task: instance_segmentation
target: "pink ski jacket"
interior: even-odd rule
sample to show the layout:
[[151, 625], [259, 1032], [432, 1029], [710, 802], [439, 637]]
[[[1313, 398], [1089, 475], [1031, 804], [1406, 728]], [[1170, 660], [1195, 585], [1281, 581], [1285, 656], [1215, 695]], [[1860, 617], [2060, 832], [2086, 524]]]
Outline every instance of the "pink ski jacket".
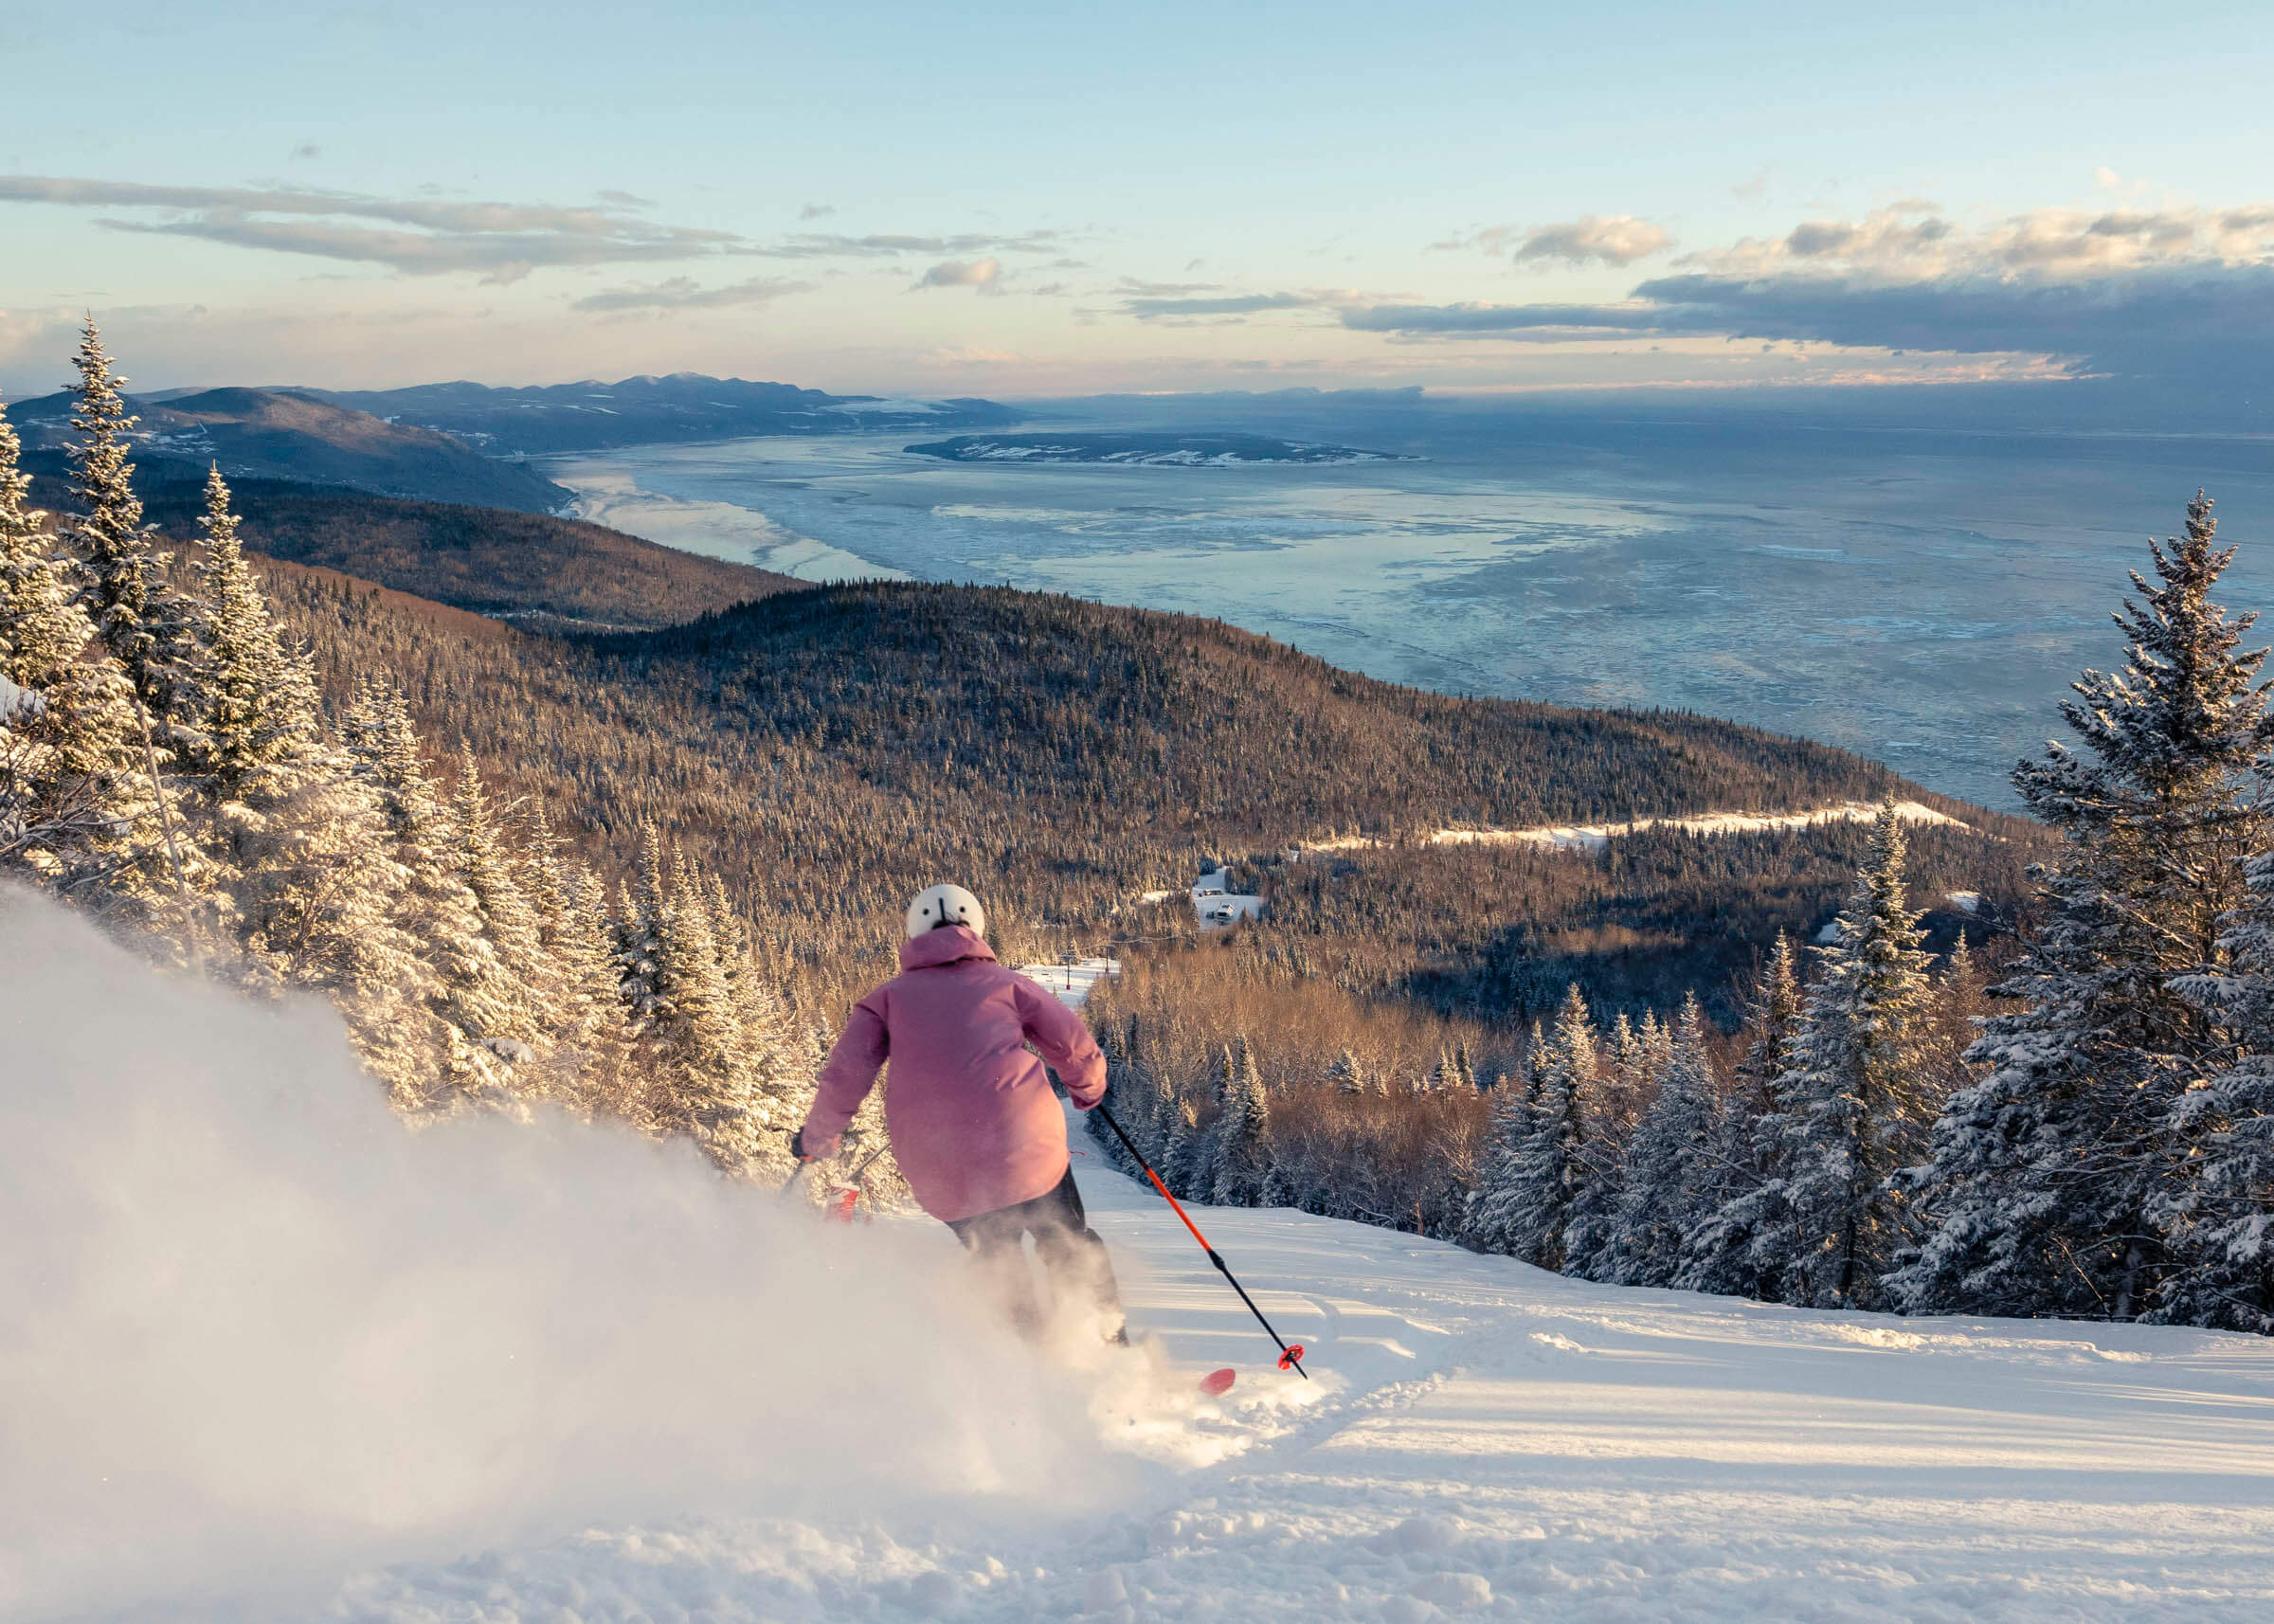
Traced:
[[984, 940], [965, 927], [939, 928], [900, 946], [901, 974], [859, 1000], [825, 1065], [802, 1133], [808, 1155], [828, 1156], [889, 1057], [885, 1113], [894, 1156], [919, 1204], [935, 1218], [950, 1221], [1030, 1200], [1054, 1189], [1070, 1164], [1064, 1117], [1039, 1061], [1022, 1046], [1030, 1040], [1060, 1076], [1074, 1106], [1085, 1111], [1098, 1105], [1107, 1088], [1104, 1057], [1082, 1019], [1032, 980], [1000, 965]]

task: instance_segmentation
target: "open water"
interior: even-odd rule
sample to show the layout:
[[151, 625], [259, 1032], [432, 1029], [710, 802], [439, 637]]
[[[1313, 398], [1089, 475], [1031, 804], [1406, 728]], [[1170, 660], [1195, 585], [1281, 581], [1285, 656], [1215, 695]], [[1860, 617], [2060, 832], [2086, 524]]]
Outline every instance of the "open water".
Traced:
[[[904, 452], [923, 432], [634, 448], [554, 463], [551, 476], [580, 492], [585, 515], [667, 544], [823, 580], [879, 574], [1015, 585], [1225, 619], [1378, 677], [1451, 691], [1597, 706], [1675, 707], [1725, 716], [1858, 749], [1939, 790], [2010, 808], [2010, 767], [2060, 728], [2054, 707], [2080, 669], [2121, 659], [2110, 613], [2147, 557], [2146, 535], [2173, 533], [2198, 484], [2217, 498], [2223, 539], [2242, 544], [2222, 598], [2237, 610], [2274, 603], [2274, 452], [2265, 441], [2179, 436], [1982, 433], [1475, 411], [1402, 411], [1275, 425], [1300, 436], [1424, 456], [1424, 461], [1200, 468], [947, 462]], [[1142, 404], [1027, 428], [1163, 427], [1165, 406]]]

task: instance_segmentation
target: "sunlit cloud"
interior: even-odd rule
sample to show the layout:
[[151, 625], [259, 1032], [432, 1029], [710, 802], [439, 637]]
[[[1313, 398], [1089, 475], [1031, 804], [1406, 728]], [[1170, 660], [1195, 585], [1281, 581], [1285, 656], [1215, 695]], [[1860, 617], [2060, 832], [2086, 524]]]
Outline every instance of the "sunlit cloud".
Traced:
[[573, 302], [570, 309], [589, 313], [663, 312], [715, 309], [764, 304], [782, 298], [816, 290], [818, 283], [792, 280], [758, 278], [732, 284], [705, 288], [690, 278], [679, 277], [659, 282], [606, 289]]
[[1933, 202], [1912, 199], [1893, 203], [1855, 220], [1803, 221], [1780, 239], [1751, 239], [1687, 256], [1677, 263], [1722, 275], [1760, 275], [1809, 267], [1904, 279], [1971, 274], [2032, 277], [2085, 277], [2191, 263], [2211, 264], [2262, 262], [2274, 255], [2274, 204], [2258, 203], [2219, 209], [2186, 208], [2041, 209], [2012, 215], [1973, 229], [1953, 221]]
[[1057, 251], [1061, 239], [1057, 232], [1042, 231], [1009, 235], [977, 233], [950, 235], [874, 234], [858, 236], [821, 233], [797, 234], [771, 244], [753, 245], [749, 251], [769, 257], [805, 259], [846, 258], [879, 258], [916, 255]]
[[990, 257], [972, 262], [942, 262], [927, 269], [915, 284], [916, 289], [968, 287], [984, 292], [993, 291], [1002, 275], [1000, 261]]
[[1590, 214], [1566, 222], [1533, 226], [1506, 226], [1486, 227], [1429, 244], [1436, 250], [1468, 249], [1497, 256], [1505, 253], [1514, 264], [1537, 267], [1601, 265], [1618, 269], [1672, 246], [1672, 237], [1657, 224], [1630, 215], [1598, 216]]

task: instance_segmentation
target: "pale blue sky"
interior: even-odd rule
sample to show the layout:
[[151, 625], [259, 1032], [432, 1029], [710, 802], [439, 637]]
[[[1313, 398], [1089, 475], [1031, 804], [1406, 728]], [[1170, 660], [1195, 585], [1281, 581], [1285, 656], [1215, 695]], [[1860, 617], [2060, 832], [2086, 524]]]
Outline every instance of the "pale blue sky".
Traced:
[[[58, 382], [70, 316], [92, 306], [142, 383], [538, 381], [685, 368], [853, 388], [998, 393], [1417, 381], [1446, 388], [2030, 372], [2051, 365], [2136, 366], [2037, 300], [2007, 343], [2005, 288], [2092, 287], [2101, 306], [2188, 289], [2179, 347], [2259, 306], [2274, 195], [2274, 29], [2265, 5], [1906, 6], [1897, 16], [1812, 5], [1311, 5], [676, 7], [660, 17], [623, 7], [112, 5], [94, 22], [9, 0], [0, 28], [0, 383], [15, 395]], [[1973, 302], [1937, 360], [1935, 290]], [[1467, 314], [1544, 303], [1591, 307], [1565, 319]], [[554, 211], [482, 218], [447, 207], [477, 201]]]

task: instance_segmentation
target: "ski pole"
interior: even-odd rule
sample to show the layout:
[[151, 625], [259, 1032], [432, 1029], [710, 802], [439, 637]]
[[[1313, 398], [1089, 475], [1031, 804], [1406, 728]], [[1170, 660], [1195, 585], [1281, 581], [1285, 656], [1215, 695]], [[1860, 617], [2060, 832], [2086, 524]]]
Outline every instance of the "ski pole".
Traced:
[[1281, 1350], [1280, 1369], [1291, 1368], [1308, 1380], [1308, 1373], [1302, 1363], [1305, 1348], [1299, 1344], [1286, 1344], [1237, 1280], [1133, 1142], [1102, 1104], [1093, 1108], [1204, 1251], [1212, 1264], [1219, 1272]]

